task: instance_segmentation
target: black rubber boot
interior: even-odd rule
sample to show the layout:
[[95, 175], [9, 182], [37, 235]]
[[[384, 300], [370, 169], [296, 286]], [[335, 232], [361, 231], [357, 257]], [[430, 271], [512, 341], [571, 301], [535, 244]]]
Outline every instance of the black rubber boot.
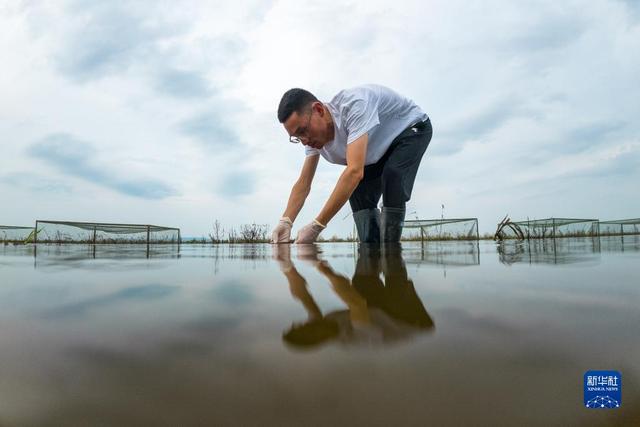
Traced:
[[381, 239], [380, 226], [380, 211], [376, 208], [371, 209], [365, 209], [354, 212], [353, 215], [359, 239], [361, 243], [380, 243]]
[[405, 215], [405, 208], [382, 207], [381, 222], [381, 238], [383, 243], [396, 243], [400, 242]]

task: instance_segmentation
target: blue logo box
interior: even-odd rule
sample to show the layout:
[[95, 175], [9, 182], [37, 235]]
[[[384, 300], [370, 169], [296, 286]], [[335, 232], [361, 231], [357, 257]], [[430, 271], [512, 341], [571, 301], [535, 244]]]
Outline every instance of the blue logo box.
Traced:
[[595, 409], [615, 409], [621, 406], [622, 377], [619, 371], [605, 370], [591, 370], [586, 372], [583, 379], [584, 383], [584, 404], [586, 408]]

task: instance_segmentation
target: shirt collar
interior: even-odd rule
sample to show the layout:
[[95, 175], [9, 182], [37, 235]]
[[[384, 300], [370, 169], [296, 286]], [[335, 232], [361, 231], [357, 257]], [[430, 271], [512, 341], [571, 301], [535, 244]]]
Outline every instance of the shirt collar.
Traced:
[[330, 103], [326, 103], [328, 104], [324, 104], [327, 108], [331, 114], [335, 129], [339, 128], [341, 124], [341, 120], [338, 109], [332, 104]]

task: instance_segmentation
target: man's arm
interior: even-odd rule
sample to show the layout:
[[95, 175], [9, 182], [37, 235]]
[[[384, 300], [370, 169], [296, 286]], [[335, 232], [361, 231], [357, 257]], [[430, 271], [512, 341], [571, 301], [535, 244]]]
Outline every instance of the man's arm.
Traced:
[[320, 156], [318, 155], [306, 156], [300, 175], [298, 179], [292, 188], [286, 209], [283, 216], [289, 218], [293, 223], [302, 208], [311, 188], [311, 184], [313, 180]]
[[335, 215], [347, 201], [357, 186], [364, 176], [364, 167], [366, 156], [368, 140], [368, 134], [365, 133], [347, 146], [346, 158], [347, 162], [347, 166], [341, 175], [337, 182], [333, 192], [316, 219], [316, 220], [325, 226]]
[[317, 270], [327, 278], [331, 284], [334, 291], [341, 300], [348, 306], [351, 320], [363, 324], [367, 324], [371, 323], [370, 316], [366, 299], [353, 287], [349, 279], [335, 272], [326, 261], [320, 261], [317, 266]]

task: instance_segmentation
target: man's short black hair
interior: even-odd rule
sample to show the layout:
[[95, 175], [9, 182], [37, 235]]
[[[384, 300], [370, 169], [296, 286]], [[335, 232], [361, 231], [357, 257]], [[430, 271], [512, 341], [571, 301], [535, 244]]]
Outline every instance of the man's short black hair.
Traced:
[[318, 100], [313, 94], [306, 90], [299, 88], [292, 88], [284, 93], [281, 99], [278, 109], [278, 119], [280, 123], [284, 123], [289, 118], [293, 112], [301, 113], [310, 103], [318, 101]]

